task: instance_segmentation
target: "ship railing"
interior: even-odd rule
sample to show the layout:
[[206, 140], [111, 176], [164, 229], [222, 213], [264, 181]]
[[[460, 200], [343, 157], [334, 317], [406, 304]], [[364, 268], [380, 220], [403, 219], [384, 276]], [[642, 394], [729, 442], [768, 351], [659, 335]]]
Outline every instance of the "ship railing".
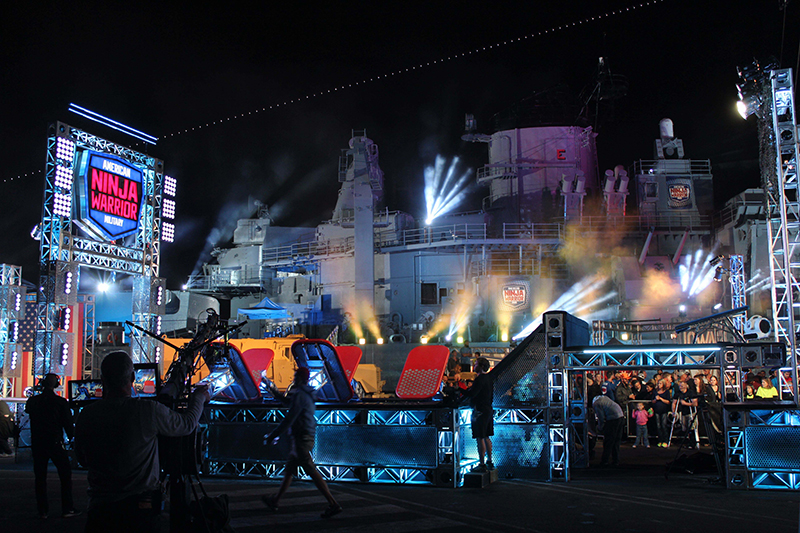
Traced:
[[634, 163], [634, 171], [635, 175], [650, 174], [683, 176], [688, 175], [711, 175], [711, 160], [677, 159], [661, 159], [657, 160], [639, 160]]

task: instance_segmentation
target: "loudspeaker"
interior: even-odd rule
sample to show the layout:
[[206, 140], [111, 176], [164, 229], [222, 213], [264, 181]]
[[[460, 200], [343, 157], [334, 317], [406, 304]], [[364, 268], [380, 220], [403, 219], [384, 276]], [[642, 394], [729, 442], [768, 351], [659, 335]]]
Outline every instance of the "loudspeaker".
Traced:
[[588, 346], [590, 342], [590, 329], [588, 323], [564, 311], [550, 311], [543, 314], [543, 321], [545, 328], [545, 338], [547, 354], [550, 358], [550, 365], [558, 367], [563, 366], [565, 362], [565, 357], [554, 357], [566, 351], [569, 347]]
[[729, 365], [738, 365], [740, 360], [739, 348], [734, 346], [730, 346], [723, 349], [723, 360], [724, 364]]
[[768, 345], [764, 345], [762, 349], [763, 363], [765, 367], [781, 367], [786, 365], [786, 346], [782, 343], [773, 343]]
[[452, 464], [445, 464], [447, 465], [442, 465], [431, 471], [430, 471], [433, 477], [433, 482], [436, 487], [449, 487], [451, 488], [455, 486], [454, 468]]
[[749, 368], [754, 367], [762, 367], [763, 365], [762, 349], [760, 345], [745, 345], [741, 347], [741, 366]]

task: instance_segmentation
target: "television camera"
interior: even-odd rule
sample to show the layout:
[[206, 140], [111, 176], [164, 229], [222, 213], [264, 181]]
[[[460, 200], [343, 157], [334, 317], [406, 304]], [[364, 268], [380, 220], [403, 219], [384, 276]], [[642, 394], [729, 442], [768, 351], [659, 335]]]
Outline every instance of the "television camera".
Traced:
[[[172, 409], [180, 411], [185, 408], [191, 388], [191, 379], [204, 364], [214, 363], [228, 352], [210, 349], [211, 343], [220, 339], [227, 339], [229, 335], [241, 329], [247, 322], [229, 328], [221, 319], [214, 309], [206, 309], [207, 320], [199, 324], [194, 336], [186, 345], [179, 347], [160, 337], [128, 321], [126, 324], [174, 349], [177, 355], [170, 365], [162, 386], [157, 396], [158, 401]], [[195, 476], [199, 480], [199, 466], [202, 461], [202, 451], [204, 447], [204, 439], [201, 432], [196, 431], [186, 437], [161, 437], [159, 441], [159, 454], [162, 467], [162, 481], [167, 480], [170, 494], [170, 532], [180, 532], [189, 530], [194, 518], [190, 510], [190, 500], [189, 491], [192, 486], [191, 477]], [[201, 501], [197, 500], [197, 508], [202, 509]], [[206, 520], [201, 511], [200, 520]]]

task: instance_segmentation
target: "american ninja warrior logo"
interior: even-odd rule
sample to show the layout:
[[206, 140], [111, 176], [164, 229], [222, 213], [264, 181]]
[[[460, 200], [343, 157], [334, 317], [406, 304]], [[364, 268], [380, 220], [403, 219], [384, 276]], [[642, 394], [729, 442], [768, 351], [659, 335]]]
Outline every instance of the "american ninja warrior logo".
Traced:
[[137, 168], [117, 158], [91, 152], [84, 176], [85, 205], [87, 218], [93, 226], [108, 238], [115, 239], [135, 232], [138, 227], [142, 196], [142, 172]]

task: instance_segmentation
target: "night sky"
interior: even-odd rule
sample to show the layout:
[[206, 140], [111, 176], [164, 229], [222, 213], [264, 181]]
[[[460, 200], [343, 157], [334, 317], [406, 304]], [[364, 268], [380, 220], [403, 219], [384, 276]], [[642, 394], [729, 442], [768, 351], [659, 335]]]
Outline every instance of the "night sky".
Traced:
[[[717, 202], [759, 183], [755, 117], [745, 122], [735, 112], [737, 66], [774, 55], [782, 68], [796, 68], [800, 38], [800, 2], [792, 0], [784, 11], [779, 0], [706, 1], [666, 0], [642, 4], [633, 1], [515, 2], [294, 3], [167, 3], [16, 2], [6, 5], [0, 26], [0, 156], [0, 262], [21, 265], [25, 279], [38, 279], [38, 245], [28, 234], [40, 219], [47, 124], [60, 120], [121, 144], [132, 145], [137, 141], [66, 111], [70, 101], [160, 138], [156, 147], [135, 146], [165, 161], [167, 173], [178, 180], [177, 242], [162, 246], [162, 272], [170, 288], [178, 288], [212, 247], [229, 244], [236, 219], [253, 215], [253, 198], [269, 205], [277, 225], [313, 226], [330, 217], [336, 200], [338, 157], [354, 130], [364, 129], [379, 146], [388, 206], [423, 219], [422, 170], [440, 154], [474, 169], [486, 162], [486, 145], [461, 142], [465, 113], [475, 114], [481, 132], [492, 133], [494, 115], [541, 91], [560, 85], [577, 97], [592, 81], [599, 57], [605, 56], [612, 73], [628, 77], [629, 93], [593, 116], [601, 170], [651, 157], [660, 118], [671, 118], [690, 158], [711, 160]], [[488, 190], [476, 188], [460, 210], [477, 210]]]

